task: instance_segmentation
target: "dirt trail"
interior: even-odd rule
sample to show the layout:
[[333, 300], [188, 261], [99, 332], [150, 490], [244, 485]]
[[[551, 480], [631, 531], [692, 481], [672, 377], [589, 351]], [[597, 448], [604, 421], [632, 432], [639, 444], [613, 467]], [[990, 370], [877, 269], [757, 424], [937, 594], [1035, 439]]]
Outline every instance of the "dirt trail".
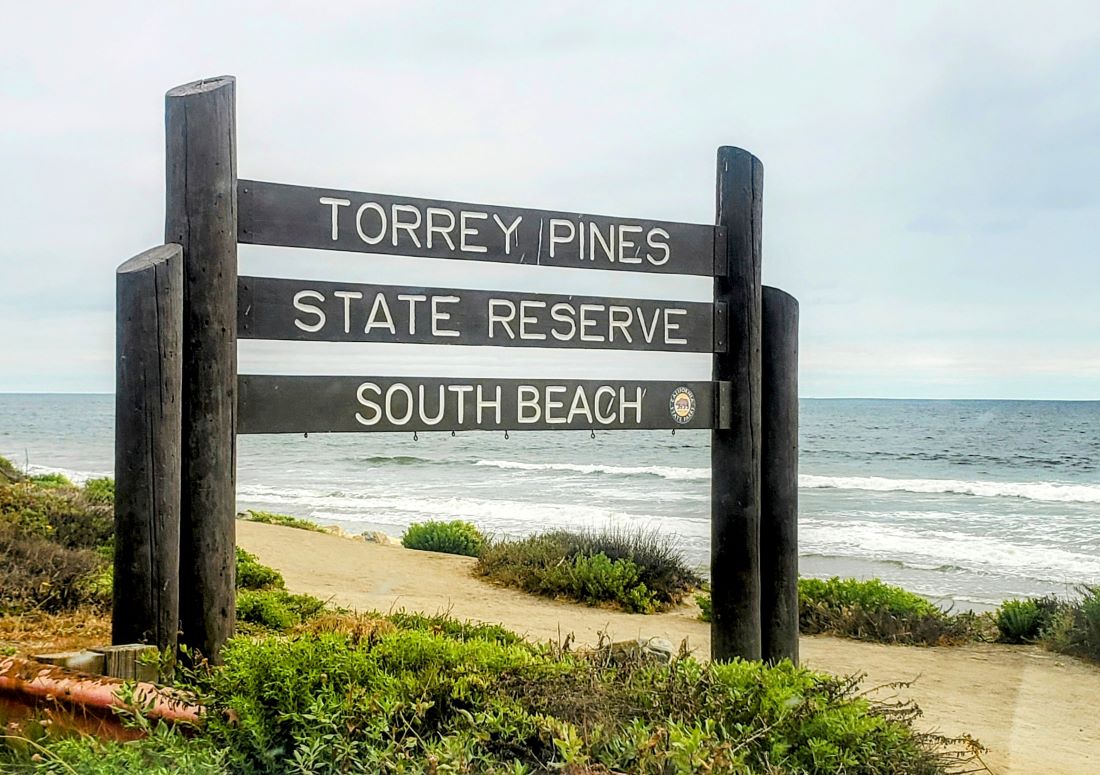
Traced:
[[[985, 761], [997, 775], [1087, 775], [1100, 772], [1100, 668], [1034, 648], [981, 644], [958, 647], [923, 648], [869, 644], [832, 637], [803, 637], [800, 646], [803, 664], [836, 674], [867, 673], [867, 687], [917, 679], [901, 696], [916, 700], [924, 712], [925, 727], [952, 736], [969, 733], [990, 749]], [[677, 644], [685, 638], [698, 656], [709, 655], [709, 626], [697, 620], [694, 606], [665, 614], [643, 616], [550, 601], [490, 585], [470, 576], [471, 559], [372, 544], [326, 534], [238, 521], [238, 543], [283, 574], [291, 591], [309, 593], [358, 610], [412, 610], [434, 613], [447, 610], [457, 618], [500, 623], [535, 640], [555, 639], [572, 631], [579, 643], [594, 643], [602, 630], [617, 640], [638, 637], [664, 637]]]

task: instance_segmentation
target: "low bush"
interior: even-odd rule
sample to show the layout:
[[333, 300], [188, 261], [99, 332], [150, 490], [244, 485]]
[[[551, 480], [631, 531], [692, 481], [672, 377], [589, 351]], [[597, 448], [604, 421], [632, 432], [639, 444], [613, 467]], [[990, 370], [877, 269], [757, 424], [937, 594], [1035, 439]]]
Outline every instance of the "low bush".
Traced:
[[493, 542], [484, 548], [479, 557], [477, 572], [490, 580], [535, 594], [567, 597], [591, 604], [613, 603], [629, 611], [648, 612], [678, 604], [689, 593], [703, 583], [701, 577], [687, 566], [678, 552], [672, 539], [654, 531], [629, 533], [618, 529], [600, 532], [575, 533], [566, 531], [552, 531], [517, 540]]
[[[949, 614], [918, 595], [875, 579], [865, 580], [833, 578], [827, 580], [804, 578], [799, 579], [799, 629], [802, 634], [828, 633], [863, 640], [920, 645], [939, 645], [966, 641], [978, 633], [978, 617], [971, 613]], [[712, 602], [709, 594], [695, 596], [701, 610], [700, 619], [710, 622], [712, 618]]]
[[1086, 586], [1079, 589], [1080, 597], [1074, 600], [1062, 601], [1051, 615], [1049, 624], [1042, 633], [1042, 641], [1045, 646], [1055, 651], [1100, 662], [1100, 586]]
[[[22, 532], [13, 525], [0, 523], [0, 615], [20, 614], [35, 611], [53, 613], [71, 610], [81, 605], [104, 606], [110, 603], [109, 567], [94, 551], [67, 548], [40, 536]], [[107, 576], [105, 587], [104, 572]]]
[[29, 481], [16, 484], [0, 485], [0, 524], [7, 524], [26, 535], [35, 535], [71, 549], [95, 549], [112, 545], [114, 530], [114, 515], [112, 505], [89, 499], [81, 489], [69, 486], [43, 486]]
[[204, 728], [188, 734], [156, 726], [146, 738], [128, 743], [41, 739], [36, 749], [6, 754], [14, 772], [36, 751], [49, 772], [108, 772], [107, 763], [120, 765], [118, 771], [170, 770], [173, 752], [196, 772], [261, 773], [622, 773], [673, 775], [701, 772], [936, 775], [970, 768], [967, 751], [912, 729], [914, 710], [880, 705], [860, 696], [857, 681], [829, 677], [784, 663], [773, 667], [751, 662], [703, 664], [685, 656], [666, 665], [638, 659], [612, 664], [598, 655], [570, 654], [499, 639], [479, 626], [359, 615], [343, 624], [325, 618], [328, 628], [281, 638], [235, 638], [223, 652], [224, 666], [195, 670], [185, 680], [208, 707]]
[[50, 488], [64, 487], [71, 488], [75, 486], [73, 482], [65, 475], [57, 472], [49, 472], [41, 474], [33, 475], [29, 477], [29, 481], [41, 487]]
[[236, 551], [236, 589], [262, 590], [285, 587], [285, 582], [280, 573], [271, 567], [261, 564], [256, 556], [237, 546]]
[[308, 520], [288, 515], [252, 510], [248, 510], [238, 514], [236, 518], [247, 521], [283, 526], [315, 532], [327, 532], [324, 527]]
[[322, 613], [325, 609], [325, 602], [311, 595], [289, 593], [284, 589], [275, 587], [266, 589], [239, 589], [236, 600], [238, 625], [245, 624], [254, 626], [241, 628], [242, 633], [253, 632], [257, 629], [280, 632], [285, 632]]
[[0, 484], [15, 483], [21, 481], [25, 478], [22, 472], [12, 463], [7, 459], [0, 455]]
[[485, 544], [485, 538], [473, 524], [460, 520], [446, 522], [430, 520], [425, 522], [411, 524], [404, 533], [401, 540], [402, 545], [407, 548], [476, 557]]
[[85, 496], [93, 503], [113, 505], [115, 496], [115, 484], [114, 479], [107, 477], [89, 479], [84, 484], [83, 489]]
[[1023, 643], [1036, 641], [1050, 625], [1060, 606], [1059, 600], [1051, 596], [1040, 598], [1032, 598], [1004, 601], [994, 615], [999, 640], [1006, 643]]

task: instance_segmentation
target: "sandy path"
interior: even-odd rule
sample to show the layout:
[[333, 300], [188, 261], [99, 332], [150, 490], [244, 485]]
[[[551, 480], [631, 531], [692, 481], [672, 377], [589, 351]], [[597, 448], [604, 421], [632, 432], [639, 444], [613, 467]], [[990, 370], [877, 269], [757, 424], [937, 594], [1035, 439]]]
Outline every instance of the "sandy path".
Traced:
[[[927, 727], [947, 735], [971, 734], [991, 750], [984, 760], [997, 775], [1088, 775], [1100, 771], [1100, 668], [1035, 648], [984, 644], [945, 648], [920, 648], [869, 644], [831, 637], [803, 637], [800, 647], [804, 665], [839, 674], [867, 673], [867, 687], [916, 679], [916, 685], [900, 694], [918, 701]], [[355, 609], [385, 611], [402, 608], [431, 613], [448, 610], [454, 617], [500, 623], [535, 640], [555, 639], [571, 631], [580, 643], [593, 643], [604, 630], [614, 639], [660, 636], [677, 643], [686, 638], [699, 657], [709, 654], [709, 626], [697, 620], [694, 606], [661, 615], [642, 616], [544, 600], [484, 583], [470, 575], [471, 559], [376, 545], [325, 534], [247, 522], [237, 522], [238, 544], [283, 573], [290, 590], [312, 594]]]

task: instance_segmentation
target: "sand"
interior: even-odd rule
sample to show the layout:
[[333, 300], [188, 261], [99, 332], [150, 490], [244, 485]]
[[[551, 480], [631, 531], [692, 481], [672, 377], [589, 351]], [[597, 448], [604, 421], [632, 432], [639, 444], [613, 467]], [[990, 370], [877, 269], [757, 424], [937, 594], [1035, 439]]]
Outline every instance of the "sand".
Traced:
[[[1100, 772], [1100, 667], [1034, 647], [991, 644], [928, 648], [871, 644], [829, 636], [802, 637], [800, 648], [803, 665], [837, 674], [866, 673], [866, 687], [915, 680], [909, 689], [890, 690], [891, 694], [916, 701], [923, 711], [922, 727], [950, 736], [971, 734], [990, 750], [982, 759], [998, 775], [1086, 775]], [[603, 631], [614, 639], [664, 637], [676, 644], [686, 639], [696, 655], [705, 658], [709, 653], [709, 625], [698, 621], [694, 605], [664, 614], [643, 616], [542, 599], [485, 583], [471, 575], [473, 560], [282, 527], [238, 521], [238, 544], [281, 572], [292, 591], [309, 593], [358, 610], [448, 612], [457, 618], [499, 623], [534, 640], [559, 639], [572, 632], [578, 643], [594, 643]]]

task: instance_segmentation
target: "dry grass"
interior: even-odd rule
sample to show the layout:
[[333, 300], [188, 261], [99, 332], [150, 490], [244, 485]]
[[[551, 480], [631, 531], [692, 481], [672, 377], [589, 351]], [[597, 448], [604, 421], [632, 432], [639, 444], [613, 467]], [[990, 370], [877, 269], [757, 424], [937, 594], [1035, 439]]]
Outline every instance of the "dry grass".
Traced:
[[0, 654], [13, 654], [24, 657], [42, 653], [79, 650], [109, 644], [111, 639], [110, 613], [87, 608], [82, 608], [70, 612], [55, 614], [36, 612], [0, 617]]

